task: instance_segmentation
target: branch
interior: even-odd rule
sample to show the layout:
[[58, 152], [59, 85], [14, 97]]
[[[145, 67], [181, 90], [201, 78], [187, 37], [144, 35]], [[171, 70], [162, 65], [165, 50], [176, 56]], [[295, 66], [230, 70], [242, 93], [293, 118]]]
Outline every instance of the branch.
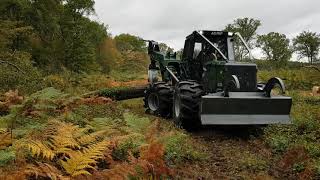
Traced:
[[[0, 64], [7, 64], [13, 67], [18, 71], [23, 73], [24, 74], [26, 73], [23, 71], [16, 65], [7, 61], [0, 60]], [[12, 59], [15, 55], [16, 51], [15, 49], [11, 55], [11, 57]]]
[[7, 64], [13, 67], [19, 71], [20, 72], [24, 73], [24, 71], [23, 71], [16, 65], [12, 63], [5, 61], [0, 60], [0, 64]]
[[308, 66], [304, 66], [304, 68], [311, 68], [317, 70], [319, 72], [320, 72], [320, 68], [316, 66], [312, 65]]

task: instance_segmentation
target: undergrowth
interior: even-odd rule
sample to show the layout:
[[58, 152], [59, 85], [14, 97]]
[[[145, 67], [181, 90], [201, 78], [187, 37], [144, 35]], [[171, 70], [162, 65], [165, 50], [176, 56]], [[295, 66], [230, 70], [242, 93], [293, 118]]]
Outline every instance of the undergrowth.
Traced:
[[148, 118], [139, 116], [126, 111], [110, 99], [98, 97], [85, 98], [72, 96], [53, 88], [46, 88], [27, 97], [20, 96], [18, 92], [11, 92], [0, 99], [3, 106], [0, 118], [0, 179], [7, 177], [18, 178], [36, 178], [63, 179], [72, 177], [81, 178], [98, 178], [102, 179], [109, 178], [113, 179], [142, 178], [158, 178], [172, 177], [174, 173], [174, 164], [195, 160], [201, 161], [205, 155], [199, 152], [189, 141], [189, 137], [182, 132], [172, 130], [168, 132], [161, 128], [158, 121], [152, 121]]
[[[265, 141], [272, 149], [275, 154], [279, 155], [282, 159], [280, 162], [281, 166], [285, 166], [287, 168], [281, 171], [287, 171], [288, 174], [297, 174], [302, 176], [308, 173], [308, 178], [313, 177], [318, 173], [318, 163], [320, 159], [320, 130], [320, 114], [319, 107], [320, 97], [311, 96], [309, 93], [304, 93], [296, 91], [291, 91], [287, 94], [293, 98], [293, 104], [291, 116], [293, 121], [291, 125], [276, 125], [268, 127], [265, 132]], [[297, 158], [297, 154], [304, 154], [303, 161]]]

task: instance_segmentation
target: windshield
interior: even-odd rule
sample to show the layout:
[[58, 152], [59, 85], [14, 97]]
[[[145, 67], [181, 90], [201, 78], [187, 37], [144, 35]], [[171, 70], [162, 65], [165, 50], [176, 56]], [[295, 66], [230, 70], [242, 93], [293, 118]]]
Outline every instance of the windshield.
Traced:
[[239, 44], [247, 51], [249, 55], [249, 59], [252, 59], [252, 56], [250, 48], [240, 34], [241, 33], [230, 33], [229, 32], [227, 36], [218, 36], [222, 34], [218, 34], [216, 35], [209, 37], [211, 36], [206, 37], [202, 32], [203, 31], [198, 31], [199, 34], [206, 43], [205, 44], [204, 48], [208, 51], [212, 52], [216, 58], [217, 59], [228, 61], [235, 61], [235, 50], [234, 46], [239, 46]]
[[220, 50], [218, 46], [220, 45], [215, 43], [216, 44], [214, 44], [200, 32], [197, 31], [200, 36], [210, 45], [214, 48], [214, 51], [215, 49], [220, 56], [221, 54], [221, 57], [225, 60], [227, 60], [227, 58], [224, 53]]

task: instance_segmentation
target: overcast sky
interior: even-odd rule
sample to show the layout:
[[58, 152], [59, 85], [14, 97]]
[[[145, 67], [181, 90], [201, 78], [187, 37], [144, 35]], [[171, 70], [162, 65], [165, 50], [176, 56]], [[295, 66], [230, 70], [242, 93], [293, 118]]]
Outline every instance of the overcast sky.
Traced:
[[320, 0], [156, 0], [96, 0], [95, 8], [97, 15], [96, 19], [99, 21], [109, 25], [112, 35], [116, 35], [122, 33], [128, 33], [136, 35], [146, 39], [151, 39], [165, 43], [177, 50], [183, 47], [185, 37], [194, 30], [206, 29], [211, 30], [220, 30], [235, 19], [239, 17], [250, 17], [262, 20], [262, 25], [258, 31], [259, 35], [273, 31], [283, 33], [292, 38], [300, 32], [304, 30], [310, 30], [316, 32], [320, 32]]

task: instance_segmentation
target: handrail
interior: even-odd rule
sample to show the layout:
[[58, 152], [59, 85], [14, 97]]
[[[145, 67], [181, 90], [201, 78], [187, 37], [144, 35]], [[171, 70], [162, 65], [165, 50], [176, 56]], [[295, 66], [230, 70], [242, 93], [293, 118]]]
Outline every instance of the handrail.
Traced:
[[217, 47], [209, 40], [201, 33], [198, 31], [196, 31], [201, 37], [207, 41], [210, 45], [216, 49], [223, 58], [223, 59], [227, 61], [228, 60], [226, 56], [222, 53], [220, 49]]
[[251, 51], [251, 50], [244, 39], [243, 38], [239, 32], [236, 32], [235, 35], [237, 35], [239, 37], [243, 44], [245, 46], [249, 53], [249, 57], [252, 61], [253, 57]]
[[179, 82], [179, 80], [175, 75], [168, 67], [168, 66], [165, 67], [166, 69], [172, 77], [178, 84]]

